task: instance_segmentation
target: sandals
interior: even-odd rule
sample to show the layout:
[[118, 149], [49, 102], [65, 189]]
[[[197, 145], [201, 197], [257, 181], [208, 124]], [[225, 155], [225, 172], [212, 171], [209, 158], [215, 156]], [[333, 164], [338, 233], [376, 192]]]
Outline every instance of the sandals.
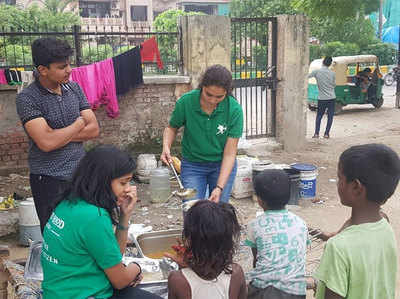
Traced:
[[329, 134], [325, 134], [324, 137], [324, 138], [329, 139], [330, 138]]

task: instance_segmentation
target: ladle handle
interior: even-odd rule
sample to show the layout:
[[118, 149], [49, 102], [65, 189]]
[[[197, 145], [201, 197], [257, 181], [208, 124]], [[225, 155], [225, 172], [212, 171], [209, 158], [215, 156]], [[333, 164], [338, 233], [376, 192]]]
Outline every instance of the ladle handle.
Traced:
[[169, 162], [169, 165], [173, 171], [174, 175], [177, 180], [180, 187], [180, 189], [184, 189], [183, 185], [178, 175], [172, 162]]

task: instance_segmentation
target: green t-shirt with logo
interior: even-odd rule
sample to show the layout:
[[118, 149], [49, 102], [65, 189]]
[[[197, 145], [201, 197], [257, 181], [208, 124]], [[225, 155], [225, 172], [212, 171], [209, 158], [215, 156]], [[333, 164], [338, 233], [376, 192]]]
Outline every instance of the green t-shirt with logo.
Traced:
[[119, 246], [113, 231], [111, 219], [108, 212], [104, 209], [90, 204], [78, 198], [77, 203], [65, 200], [58, 205], [52, 214], [44, 230], [41, 260], [44, 276], [42, 286], [44, 299], [78, 299], [92, 296], [96, 298], [108, 298], [112, 296], [113, 290], [104, 270], [120, 263], [122, 259]]
[[177, 102], [169, 123], [170, 127], [177, 128], [184, 126], [184, 132], [182, 142], [182, 154], [184, 158], [192, 162], [215, 162], [222, 161], [223, 152], [228, 137], [235, 138], [240, 138], [243, 130], [243, 112], [241, 106], [233, 96], [226, 96], [217, 106], [210, 116], [201, 109], [200, 102], [200, 95], [201, 91], [198, 88], [183, 95]]
[[395, 236], [390, 224], [384, 219], [374, 223], [367, 223], [359, 225], [353, 225], [345, 229], [337, 235], [328, 240], [318, 268], [314, 276], [319, 280], [316, 297], [318, 299], [324, 299], [326, 287], [346, 299], [395, 299], [395, 294], [397, 263], [397, 253]]

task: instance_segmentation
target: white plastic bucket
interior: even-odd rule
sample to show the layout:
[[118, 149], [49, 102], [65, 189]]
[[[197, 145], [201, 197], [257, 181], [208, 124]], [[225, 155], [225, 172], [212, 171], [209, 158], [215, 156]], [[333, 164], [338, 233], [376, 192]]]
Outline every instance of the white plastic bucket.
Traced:
[[35, 206], [32, 198], [27, 198], [26, 200], [21, 202], [18, 207], [19, 213], [19, 243], [25, 246], [29, 246], [29, 239], [33, 241], [38, 241], [42, 240], [42, 237], [40, 227], [40, 222], [36, 212]]
[[37, 215], [34, 203], [32, 198], [28, 198], [27, 200], [23, 201], [19, 204], [19, 225], [26, 226], [35, 226], [40, 225], [39, 219]]
[[252, 170], [251, 166], [246, 165], [242, 165], [237, 168], [237, 171], [231, 193], [232, 197], [239, 199], [240, 198], [244, 198], [249, 197], [251, 196], [253, 192], [252, 175]]

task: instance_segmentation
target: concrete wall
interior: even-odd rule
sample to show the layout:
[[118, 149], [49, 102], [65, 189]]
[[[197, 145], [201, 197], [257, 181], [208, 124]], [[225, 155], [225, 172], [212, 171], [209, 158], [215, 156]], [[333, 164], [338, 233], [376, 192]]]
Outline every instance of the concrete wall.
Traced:
[[192, 87], [197, 87], [201, 75], [207, 67], [216, 64], [220, 64], [230, 69], [231, 45], [231, 25], [230, 18], [223, 16], [185, 16], [180, 18], [180, 24], [182, 28], [184, 61], [184, 74], [192, 77]]
[[[163, 129], [167, 126], [170, 114], [174, 108], [176, 100], [184, 93], [190, 90], [190, 78], [181, 76], [169, 76], [159, 77], [145, 77], [145, 84], [138, 88], [132, 90], [122, 97], [119, 98], [120, 116], [118, 118], [112, 119], [107, 116], [103, 108], [99, 108], [95, 113], [100, 125], [100, 136], [93, 141], [86, 143], [89, 146], [100, 143], [107, 144], [114, 144], [123, 147], [131, 148], [138, 144], [146, 144], [152, 142], [159, 142], [162, 135]], [[16, 90], [7, 86], [2, 86], [0, 89], [0, 174], [12, 172], [16, 172], [27, 169], [28, 140], [16, 112], [15, 104]]]
[[309, 30], [307, 18], [301, 15], [283, 15], [278, 17], [278, 51], [277, 74], [279, 81], [277, 91], [276, 125], [277, 139], [282, 143], [285, 150], [290, 152], [301, 149], [305, 143], [307, 119], [307, 108], [306, 104], [307, 94], [307, 79], [309, 60], [309, 48], [308, 44]]

